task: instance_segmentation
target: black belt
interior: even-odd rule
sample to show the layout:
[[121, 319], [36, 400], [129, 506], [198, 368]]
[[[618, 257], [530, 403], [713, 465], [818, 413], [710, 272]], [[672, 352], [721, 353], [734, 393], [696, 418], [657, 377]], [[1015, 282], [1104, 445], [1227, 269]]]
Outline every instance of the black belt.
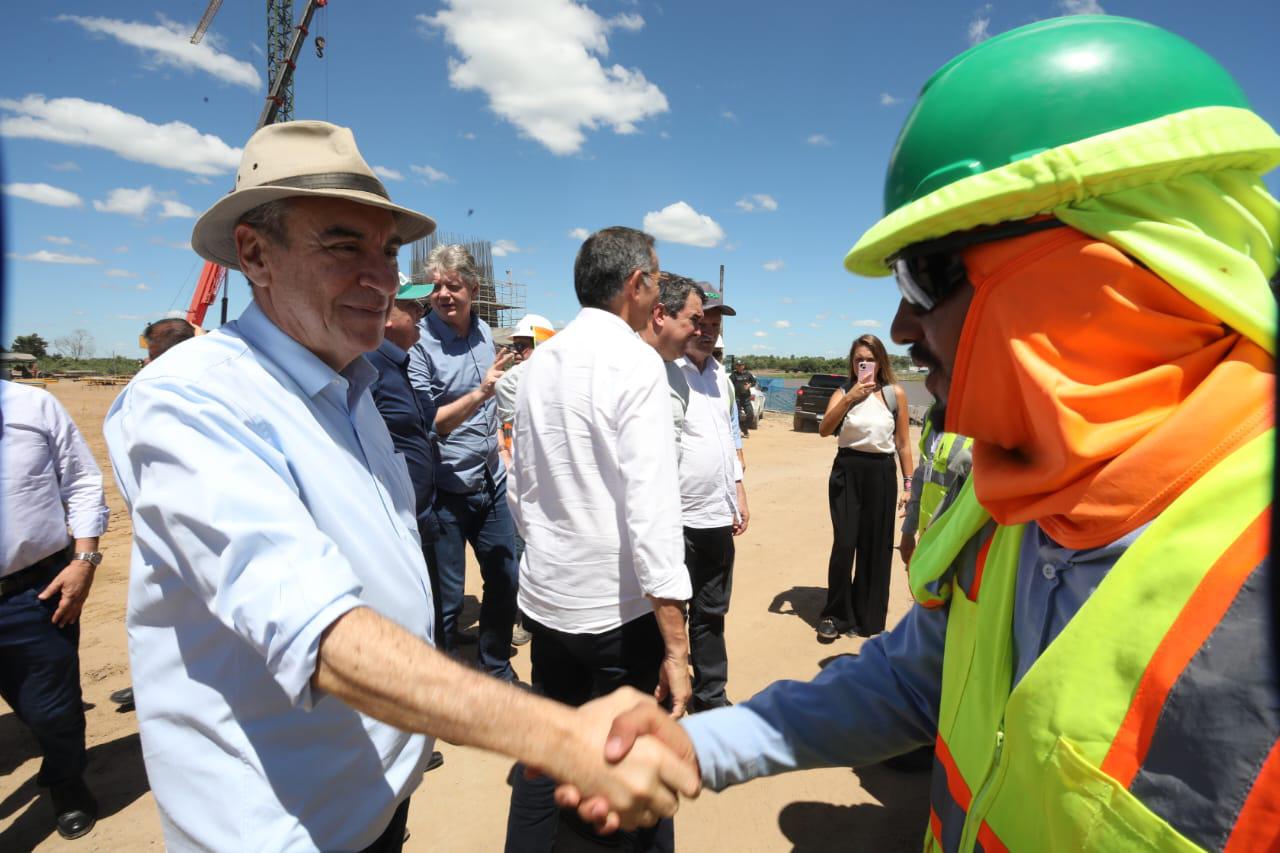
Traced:
[[0, 578], [0, 599], [47, 583], [70, 562], [74, 551], [71, 545], [66, 548], [58, 551], [16, 572]]

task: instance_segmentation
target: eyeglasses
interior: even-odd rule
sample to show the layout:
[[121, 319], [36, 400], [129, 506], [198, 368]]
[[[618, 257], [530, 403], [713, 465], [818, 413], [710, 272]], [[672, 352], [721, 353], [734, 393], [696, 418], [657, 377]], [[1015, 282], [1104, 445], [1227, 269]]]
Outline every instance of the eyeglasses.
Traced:
[[1052, 219], [1014, 222], [947, 235], [943, 237], [913, 244], [890, 258], [902, 299], [921, 313], [931, 312], [953, 291], [967, 280], [967, 272], [959, 253], [963, 249], [973, 245], [1016, 237], [1064, 226], [1060, 220]]
[[517, 352], [522, 352], [526, 350], [530, 350], [534, 348], [533, 342], [517, 341], [513, 341], [511, 345], [511, 349]]

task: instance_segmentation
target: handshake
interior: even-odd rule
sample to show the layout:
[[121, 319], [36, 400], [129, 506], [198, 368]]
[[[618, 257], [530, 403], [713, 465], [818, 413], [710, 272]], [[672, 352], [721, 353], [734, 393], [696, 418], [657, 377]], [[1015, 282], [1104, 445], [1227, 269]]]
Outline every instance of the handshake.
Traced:
[[540, 768], [561, 782], [555, 790], [556, 804], [563, 808], [575, 808], [581, 818], [603, 833], [649, 826], [677, 812], [680, 795], [693, 799], [701, 790], [700, 773], [693, 745], [681, 726], [651, 697], [630, 688], [623, 688], [578, 708], [575, 718], [579, 727], [570, 750], [559, 750], [558, 767]]

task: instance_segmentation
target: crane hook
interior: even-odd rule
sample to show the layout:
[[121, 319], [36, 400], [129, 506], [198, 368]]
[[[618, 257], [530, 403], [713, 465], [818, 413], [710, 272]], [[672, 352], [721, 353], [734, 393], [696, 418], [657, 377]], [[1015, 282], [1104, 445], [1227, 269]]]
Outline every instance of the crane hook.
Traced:
[[318, 35], [315, 39], [315, 49], [317, 58], [324, 58], [324, 51], [326, 44], [324, 37]]

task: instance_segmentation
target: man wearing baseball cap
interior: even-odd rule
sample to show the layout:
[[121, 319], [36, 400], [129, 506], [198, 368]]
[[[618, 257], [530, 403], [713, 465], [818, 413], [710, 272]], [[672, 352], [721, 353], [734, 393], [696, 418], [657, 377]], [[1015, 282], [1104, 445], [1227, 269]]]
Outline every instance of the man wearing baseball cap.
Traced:
[[323, 122], [301, 121], [263, 127], [245, 145], [234, 189], [197, 220], [191, 244], [204, 258], [244, 272], [254, 299], [236, 321], [187, 343], [143, 370], [112, 405], [104, 429], [116, 476], [132, 517], [134, 536], [127, 622], [138, 719], [147, 770], [169, 849], [399, 850], [411, 794], [432, 752], [432, 736], [497, 751], [621, 801], [624, 822], [652, 821], [675, 810], [672, 788], [696, 789], [696, 780], [655, 743], [635, 767], [605, 765], [601, 752], [609, 717], [620, 696], [573, 711], [473, 672], [431, 648], [433, 607], [410, 479], [368, 391], [378, 373], [361, 354], [378, 349], [397, 289], [396, 258], [400, 245], [433, 232], [432, 219], [394, 203], [357, 150], [352, 131]]

